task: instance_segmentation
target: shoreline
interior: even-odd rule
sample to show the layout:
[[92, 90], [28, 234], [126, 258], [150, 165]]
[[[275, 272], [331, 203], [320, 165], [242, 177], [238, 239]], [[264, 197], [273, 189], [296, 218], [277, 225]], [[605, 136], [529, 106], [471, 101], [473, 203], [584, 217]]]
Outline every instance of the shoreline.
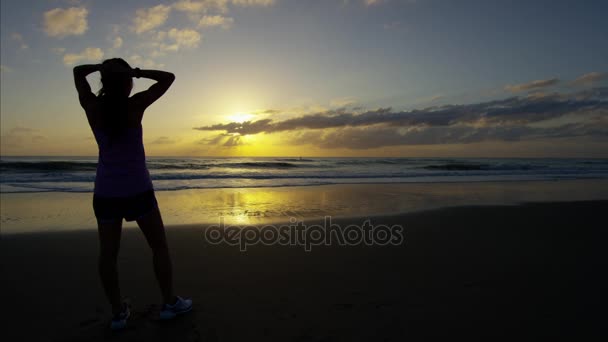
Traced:
[[[172, 191], [157, 191], [156, 194], [165, 224], [169, 226], [203, 223], [209, 224], [218, 223], [221, 217], [226, 223], [238, 225], [260, 225], [288, 220], [292, 217], [301, 220], [319, 219], [326, 216], [339, 217], [353, 217], [371, 215], [392, 215], [453, 206], [517, 204], [527, 202], [553, 202], [608, 199], [608, 180], [585, 180], [563, 181], [450, 183], [364, 184], [350, 185], [340, 184], [294, 187], [201, 189]], [[0, 222], [3, 234], [9, 234], [42, 231], [59, 231], [97, 228], [92, 208], [92, 193], [44, 193], [0, 194]], [[133, 221], [122, 225], [127, 228], [136, 227]]]
[[[270, 185], [248, 186], [228, 186], [206, 187], [179, 189], [155, 189], [156, 193], [165, 192], [193, 191], [206, 190], [255, 189], [266, 188], [270, 189], [279, 188], [290, 188], [332, 186], [347, 186], [370, 185], [408, 185], [412, 184], [419, 185], [463, 184], [496, 183], [532, 183], [541, 182], [545, 183], [560, 182], [595, 181], [608, 181], [607, 177], [600, 176], [594, 177], [565, 178], [543, 179], [545, 178], [533, 179], [507, 179], [459, 180], [449, 181], [432, 179], [423, 181], [417, 180], [409, 182], [407, 181], [393, 182], [387, 181], [357, 182], [306, 184]], [[55, 190], [49, 190], [47, 191], [30, 191], [0, 192], [0, 194], [8, 195], [17, 194], [42, 194], [46, 193], [69, 194], [93, 194], [93, 191], [77, 191]], [[464, 178], [464, 176], [451, 176], [455, 178]]]

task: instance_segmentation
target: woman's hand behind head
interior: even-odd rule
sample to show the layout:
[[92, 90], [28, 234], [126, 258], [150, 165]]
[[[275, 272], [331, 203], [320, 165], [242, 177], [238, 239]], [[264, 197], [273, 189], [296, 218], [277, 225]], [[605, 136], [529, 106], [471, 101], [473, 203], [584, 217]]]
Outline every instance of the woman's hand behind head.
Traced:
[[112, 58], [114, 59], [109, 59], [103, 62], [101, 66], [101, 74], [125, 74], [125, 76], [131, 76], [133, 72], [132, 69], [127, 62], [120, 58]]
[[115, 97], [129, 97], [133, 87], [133, 82], [132, 78], [134, 73], [129, 64], [121, 58], [114, 58], [113, 59], [109, 59], [103, 62], [100, 69], [101, 73], [101, 77], [102, 89], [100, 89], [99, 96], [108, 95]]

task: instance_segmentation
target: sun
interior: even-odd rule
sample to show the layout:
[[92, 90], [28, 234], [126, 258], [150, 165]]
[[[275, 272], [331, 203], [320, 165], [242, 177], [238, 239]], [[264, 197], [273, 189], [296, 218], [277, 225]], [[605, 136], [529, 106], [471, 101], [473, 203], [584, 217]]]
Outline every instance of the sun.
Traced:
[[242, 123], [246, 121], [250, 121], [253, 117], [254, 119], [254, 115], [249, 113], [243, 112], [238, 112], [234, 114], [229, 116], [228, 115], [228, 119], [233, 122]]

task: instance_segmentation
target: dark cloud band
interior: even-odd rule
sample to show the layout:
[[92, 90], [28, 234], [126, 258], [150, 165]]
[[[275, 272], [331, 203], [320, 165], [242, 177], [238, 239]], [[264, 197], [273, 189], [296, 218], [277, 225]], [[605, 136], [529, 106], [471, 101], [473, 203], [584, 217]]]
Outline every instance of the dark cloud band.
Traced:
[[574, 113], [605, 112], [608, 108], [608, 88], [596, 88], [572, 94], [555, 94], [539, 96], [513, 97], [505, 99], [474, 104], [458, 105], [449, 105], [409, 111], [394, 111], [390, 108], [385, 108], [359, 113], [349, 112], [345, 109], [311, 114], [276, 122], [271, 119], [211, 125], [193, 128], [202, 131], [224, 131], [224, 133], [245, 135], [263, 133], [269, 133], [307, 129], [319, 129], [381, 125], [397, 127], [428, 126], [451, 126], [463, 124], [473, 124], [486, 126], [515, 124], [522, 125], [560, 117], [564, 115]]

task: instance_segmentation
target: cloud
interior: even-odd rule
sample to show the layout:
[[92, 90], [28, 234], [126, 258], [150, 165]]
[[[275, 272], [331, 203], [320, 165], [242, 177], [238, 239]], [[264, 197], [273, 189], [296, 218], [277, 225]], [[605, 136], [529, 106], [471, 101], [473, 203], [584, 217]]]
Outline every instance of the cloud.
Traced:
[[88, 47], [79, 53], [73, 54], [75, 53], [69, 53], [64, 55], [63, 61], [66, 66], [72, 65], [84, 60], [94, 62], [100, 61], [104, 57], [104, 52], [99, 48]]
[[249, 7], [256, 6], [269, 6], [275, 4], [276, 0], [181, 0], [174, 3], [173, 7], [175, 10], [192, 14], [201, 13], [207, 13], [213, 11], [221, 13], [226, 13], [229, 11], [228, 6], [230, 4], [238, 6], [245, 6]]
[[557, 84], [561, 81], [557, 78], [542, 80], [537, 80], [526, 83], [513, 85], [505, 85], [504, 89], [511, 92], [518, 92], [535, 89], [549, 87]]
[[219, 15], [204, 15], [200, 20], [197, 27], [210, 27], [219, 26], [225, 29], [229, 29], [232, 25], [234, 23], [234, 19], [230, 17], [227, 17]]
[[88, 11], [85, 7], [71, 7], [66, 9], [56, 8], [48, 11], [44, 13], [44, 30], [48, 36], [60, 38], [71, 35], [82, 35], [87, 31], [88, 27], [87, 19]]
[[243, 139], [241, 135], [235, 134], [220, 134], [214, 137], [201, 139], [197, 142], [200, 144], [207, 145], [220, 145], [226, 147], [233, 147], [237, 146], [244, 145]]
[[311, 144], [323, 148], [331, 149], [338, 148], [361, 149], [371, 149], [391, 146], [418, 145], [462, 144], [493, 141], [523, 141], [568, 137], [600, 136], [607, 140], [608, 136], [608, 126], [599, 129], [590, 125], [578, 124], [567, 124], [554, 129], [521, 126], [493, 127], [474, 127], [466, 126], [448, 127], [442, 126], [419, 129], [399, 130], [389, 127], [347, 127], [321, 134], [309, 131], [291, 138], [288, 142], [295, 145]]
[[262, 110], [257, 110], [252, 113], [256, 114], [277, 114], [281, 112], [280, 110], [272, 109], [266, 109]]
[[163, 4], [148, 8], [142, 8], [137, 10], [135, 17], [133, 21], [133, 25], [132, 29], [138, 34], [154, 29], [164, 24], [168, 18], [171, 8], [170, 6], [162, 5]]
[[[367, 7], [375, 6], [390, 2], [390, 0], [354, 0], [356, 1], [348, 0], [342, 0], [342, 5], [347, 5], [353, 2], [360, 4], [362, 4]], [[417, 0], [398, 0], [397, 2], [402, 3], [400, 2], [404, 3], [413, 4], [417, 2]]]
[[166, 136], [161, 136], [151, 142], [151, 144], [167, 145], [172, 144], [174, 144], [178, 141], [170, 138]]
[[122, 47], [123, 43], [123, 41], [122, 37], [118, 36], [116, 37], [114, 37], [112, 41], [112, 46], [114, 49], [118, 49], [118, 48]]
[[[235, 19], [222, 15], [229, 11], [229, 5], [240, 6], [269, 6], [274, 4], [276, 0], [179, 0], [169, 6], [161, 5], [146, 9], [141, 9], [137, 10], [134, 22], [133, 29], [136, 33], [142, 33], [156, 28], [164, 24], [167, 20], [171, 11], [185, 12], [192, 21], [197, 24], [198, 28], [213, 27], [221, 27], [228, 30], [233, 24]], [[167, 45], [161, 46], [161, 52], [168, 51], [177, 51], [180, 46], [187, 46], [188, 43], [184, 44], [176, 43]], [[187, 39], [192, 38], [196, 40], [196, 36], [189, 30]], [[191, 44], [196, 47], [198, 42]], [[216, 12], [213, 14], [206, 15], [211, 12]], [[204, 16], [200, 17], [201, 12]], [[197, 39], [200, 40], [200, 34]], [[189, 29], [179, 30], [186, 31]], [[176, 38], [182, 40], [183, 38]]]
[[11, 34], [11, 39], [19, 44], [21, 49], [27, 49], [29, 46], [25, 43], [22, 35], [18, 33], [15, 32]]
[[147, 69], [156, 69], [163, 68], [165, 64], [160, 64], [151, 59], [142, 57], [142, 56], [136, 54], [129, 57], [128, 56], [128, 61], [134, 66], [132, 67], [138, 66]]
[[590, 72], [579, 77], [570, 83], [574, 85], [579, 86], [583, 86], [592, 85], [608, 79], [608, 72]]
[[180, 0], [173, 4], [173, 7], [178, 11], [190, 13], [206, 13], [210, 11], [216, 11], [221, 13], [225, 13], [229, 10], [227, 6], [229, 2], [228, 0]]
[[[341, 109], [303, 115], [280, 121], [265, 119], [240, 123], [233, 122], [193, 128], [203, 131], [223, 131], [222, 135], [236, 135], [240, 136], [263, 133], [282, 133], [292, 137], [290, 143], [310, 143], [325, 148], [347, 147], [355, 149], [399, 145], [466, 143], [495, 140], [506, 141], [560, 137], [589, 136], [600, 136], [608, 139], [608, 88], [595, 88], [590, 90], [569, 94], [553, 94], [540, 97], [513, 97], [500, 100], [462, 105], [447, 105], [407, 111], [393, 111], [390, 107], [358, 112]], [[297, 140], [307, 131], [305, 139]], [[310, 139], [315, 133], [318, 139]]]
[[173, 4], [173, 8], [179, 11], [197, 13], [207, 10], [205, 1], [196, 1], [186, 0], [182, 0]]
[[[193, 48], [197, 47], [201, 39], [201, 34], [194, 30], [190, 29], [179, 29], [173, 28], [168, 31], [162, 31], [158, 32], [157, 37], [160, 42], [159, 47], [161, 52], [172, 51], [177, 51], [181, 48]], [[169, 44], [162, 42], [165, 40], [169, 40], [171, 42]]]
[[232, 135], [234, 136], [230, 136], [224, 141], [223, 146], [229, 147], [243, 145], [242, 137], [238, 135]]
[[433, 96], [429, 98], [429, 102], [434, 102], [442, 99], [445, 97], [442, 95], [437, 95]]
[[341, 97], [339, 98], [335, 98], [330, 100], [330, 106], [335, 107], [342, 107], [351, 106], [357, 103], [358, 101], [356, 98], [352, 97]]
[[111, 25], [111, 33], [107, 36], [107, 40], [111, 45], [111, 49], [115, 50], [119, 49], [124, 46], [124, 41], [123, 36], [121, 32], [122, 30], [120, 25]]
[[231, 2], [236, 5], [245, 6], [269, 6], [274, 4], [276, 0], [232, 0]]

